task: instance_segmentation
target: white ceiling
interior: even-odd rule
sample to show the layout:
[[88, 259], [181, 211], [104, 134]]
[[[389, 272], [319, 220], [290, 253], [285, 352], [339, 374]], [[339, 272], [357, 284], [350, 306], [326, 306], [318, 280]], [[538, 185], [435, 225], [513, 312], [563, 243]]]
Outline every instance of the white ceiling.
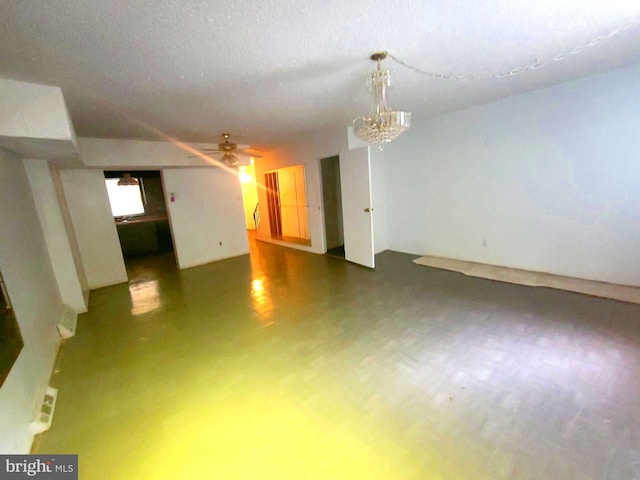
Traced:
[[593, 47], [541, 69], [508, 78], [460, 82], [426, 78], [387, 59], [383, 64], [394, 71], [395, 88], [389, 92], [392, 107], [412, 111], [414, 120], [635, 63], [640, 62], [640, 4], [639, 0], [450, 0], [446, 1], [316, 0], [136, 0], [3, 0], [0, 4], [0, 77], [62, 87], [77, 133], [82, 136], [155, 139], [167, 135], [191, 142], [218, 142], [220, 132], [230, 132], [238, 143], [267, 146], [290, 140], [300, 133], [333, 126], [346, 126], [356, 116], [367, 113], [370, 99], [364, 88], [364, 77], [375, 65], [367, 56], [382, 49], [421, 69], [454, 74], [480, 74], [504, 71], [565, 53], [631, 21], [630, 27]]

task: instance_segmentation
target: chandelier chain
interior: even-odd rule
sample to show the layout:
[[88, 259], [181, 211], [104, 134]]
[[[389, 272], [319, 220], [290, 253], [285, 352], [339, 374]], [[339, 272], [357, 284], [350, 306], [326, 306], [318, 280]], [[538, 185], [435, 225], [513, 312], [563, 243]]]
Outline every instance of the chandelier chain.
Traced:
[[423, 70], [413, 66], [401, 60], [390, 53], [386, 52], [388, 56], [397, 63], [420, 74], [436, 79], [446, 80], [463, 81], [498, 79], [512, 76], [526, 72], [536, 70], [546, 66], [552, 62], [559, 62], [570, 56], [578, 54], [585, 50], [596, 46], [614, 36], [630, 28], [640, 22], [640, 16], [637, 16], [619, 26], [615, 29], [606, 34], [596, 37], [587, 43], [577, 46], [572, 49], [543, 60], [537, 60], [529, 65], [516, 67], [510, 70], [497, 73], [492, 73], [476, 75], [464, 75], [448, 74]]

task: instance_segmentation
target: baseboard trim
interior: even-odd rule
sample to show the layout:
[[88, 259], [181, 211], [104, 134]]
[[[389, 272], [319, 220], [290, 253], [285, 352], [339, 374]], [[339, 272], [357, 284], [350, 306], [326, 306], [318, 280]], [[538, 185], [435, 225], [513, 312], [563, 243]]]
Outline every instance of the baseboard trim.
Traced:
[[458, 272], [470, 276], [528, 286], [554, 288], [599, 297], [640, 304], [640, 287], [628, 286], [575, 278], [539, 272], [502, 267], [472, 262], [431, 256], [424, 256], [413, 260], [415, 264]]
[[184, 265], [178, 264], [178, 269], [183, 270], [207, 265], [221, 261], [230, 259], [250, 254], [249, 250], [245, 251], [247, 252], [236, 253], [226, 256], [208, 260], [202, 262]]
[[256, 241], [263, 242], [269, 244], [280, 246], [292, 249], [306, 252], [316, 254], [322, 254], [324, 253], [319, 251], [315, 250], [313, 245], [308, 246], [300, 244], [292, 243], [279, 240], [275, 240], [270, 238], [258, 238], [256, 235]]
[[68, 305], [64, 304], [62, 310], [59, 320], [57, 325], [58, 331], [61, 337], [66, 339], [75, 336], [76, 329], [77, 323], [77, 312]]

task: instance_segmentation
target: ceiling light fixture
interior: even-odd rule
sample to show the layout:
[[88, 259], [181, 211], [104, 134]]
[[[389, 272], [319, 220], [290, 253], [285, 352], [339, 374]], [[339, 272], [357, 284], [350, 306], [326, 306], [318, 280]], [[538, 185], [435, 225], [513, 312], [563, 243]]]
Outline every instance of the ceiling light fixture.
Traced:
[[118, 186], [137, 186], [139, 185], [139, 181], [135, 178], [131, 177], [130, 173], [124, 173], [122, 178], [118, 181]]
[[231, 168], [235, 168], [240, 164], [240, 159], [234, 153], [238, 153], [245, 156], [251, 156], [251, 163], [253, 163], [253, 159], [252, 157], [261, 158], [261, 155], [251, 152], [249, 148], [238, 148], [237, 144], [229, 141], [230, 134], [224, 132], [222, 135], [224, 142], [217, 144], [217, 148], [206, 148], [200, 149], [199, 153], [187, 158], [194, 158], [198, 157], [202, 158], [211, 156], [215, 154], [221, 154], [220, 163]]
[[391, 71], [381, 69], [381, 61], [387, 57], [387, 52], [378, 52], [373, 54], [370, 59], [377, 62], [377, 69], [367, 77], [367, 88], [372, 92], [373, 100], [371, 111], [369, 115], [356, 118], [353, 122], [354, 134], [363, 141], [381, 146], [393, 140], [410, 128], [411, 120], [411, 112], [395, 111], [389, 106], [387, 98], [387, 87], [391, 87]]
[[537, 59], [535, 62], [495, 73], [460, 75], [423, 70], [410, 65], [385, 51], [373, 53], [369, 59], [377, 62], [377, 70], [367, 77], [367, 87], [372, 92], [374, 101], [370, 115], [356, 118], [353, 122], [353, 129], [356, 136], [366, 142], [381, 146], [393, 140], [410, 128], [411, 120], [411, 112], [393, 111], [388, 103], [386, 93], [387, 87], [391, 87], [391, 75], [390, 70], [381, 70], [381, 61], [388, 57], [397, 63], [415, 72], [433, 79], [463, 81], [501, 79], [536, 70], [555, 62], [560, 62], [571, 56], [578, 54], [588, 49], [595, 47], [626, 30], [640, 23], [640, 16], [636, 16], [623, 23], [613, 30], [564, 52], [545, 59]]
[[230, 152], [225, 152], [222, 157], [221, 160], [224, 164], [230, 167], [237, 167], [239, 163], [239, 158], [234, 155]]

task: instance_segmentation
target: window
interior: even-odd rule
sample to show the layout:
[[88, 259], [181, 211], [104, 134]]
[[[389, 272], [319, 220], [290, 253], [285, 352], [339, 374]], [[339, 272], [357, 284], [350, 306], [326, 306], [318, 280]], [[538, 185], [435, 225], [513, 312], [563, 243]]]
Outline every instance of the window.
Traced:
[[140, 185], [118, 185], [119, 178], [107, 178], [105, 181], [110, 202], [112, 213], [114, 217], [144, 214], [145, 212]]

